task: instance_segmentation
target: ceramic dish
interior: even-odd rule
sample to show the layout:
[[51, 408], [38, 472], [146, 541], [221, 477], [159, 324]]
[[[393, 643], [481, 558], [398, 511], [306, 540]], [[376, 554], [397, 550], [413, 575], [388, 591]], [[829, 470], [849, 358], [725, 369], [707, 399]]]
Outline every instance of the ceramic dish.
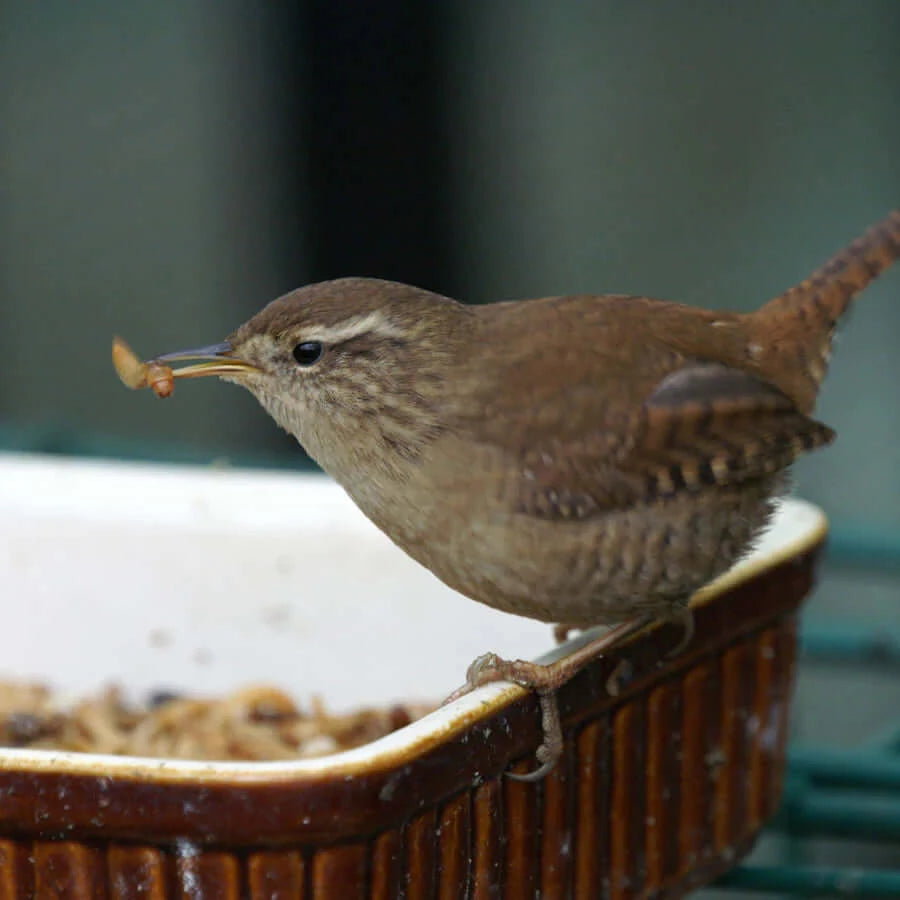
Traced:
[[[789, 500], [754, 554], [696, 598], [696, 635], [687, 652], [673, 660], [661, 659], [678, 635], [665, 627], [640, 634], [618, 653], [591, 666], [559, 692], [567, 752], [555, 771], [537, 786], [504, 779], [505, 769], [530, 770], [541, 734], [535, 698], [514, 685], [490, 685], [370, 745], [321, 759], [273, 763], [198, 763], [0, 749], [0, 898], [48, 897], [418, 898], [569, 898], [675, 896], [714, 877], [744, 854], [779, 802], [794, 662], [797, 608], [810, 589], [827, 524], [817, 508]], [[318, 693], [334, 708], [440, 698], [459, 683], [471, 658], [487, 650], [534, 659], [553, 647], [549, 627], [485, 609], [445, 588], [389, 543], [330, 481], [314, 476], [65, 461], [0, 455], [0, 580], [4, 622], [0, 677], [41, 680], [76, 696], [113, 681], [139, 692], [162, 687], [205, 694], [261, 682], [277, 684], [301, 700]], [[623, 655], [629, 663], [622, 693], [610, 698], [604, 684]]]

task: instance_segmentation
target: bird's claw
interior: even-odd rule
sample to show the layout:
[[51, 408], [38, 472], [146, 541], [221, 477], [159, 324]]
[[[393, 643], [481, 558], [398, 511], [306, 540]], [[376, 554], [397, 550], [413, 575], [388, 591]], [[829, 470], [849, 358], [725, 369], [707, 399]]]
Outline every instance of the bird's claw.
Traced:
[[513, 780], [523, 782], [536, 782], [541, 780], [553, 770], [562, 755], [563, 749], [563, 738], [556, 695], [552, 690], [539, 690], [538, 695], [540, 703], [542, 716], [543, 740], [535, 753], [535, 757], [540, 765], [533, 771], [525, 773], [506, 772], [507, 776]]
[[466, 673], [466, 682], [471, 689], [506, 678], [504, 671], [506, 661], [493, 652], [488, 652], [476, 658], [469, 666]]
[[465, 683], [448, 695], [441, 705], [445, 706], [464, 696], [480, 686], [502, 680], [511, 680], [505, 669], [509, 664], [495, 653], [489, 652], [476, 658], [467, 669]]

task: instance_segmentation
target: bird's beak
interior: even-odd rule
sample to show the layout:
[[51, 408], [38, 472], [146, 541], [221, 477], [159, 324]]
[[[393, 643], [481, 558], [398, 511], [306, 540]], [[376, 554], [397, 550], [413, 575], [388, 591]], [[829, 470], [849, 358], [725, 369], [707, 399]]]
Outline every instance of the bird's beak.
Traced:
[[[124, 384], [131, 389], [151, 387], [158, 396], [168, 396], [172, 391], [175, 379], [225, 375], [230, 376], [261, 372], [257, 366], [235, 355], [231, 344], [226, 342], [194, 349], [165, 354], [150, 360], [142, 362], [121, 338], [113, 339], [112, 360], [117, 373]], [[169, 363], [179, 360], [200, 360], [200, 362], [179, 368], [172, 368]]]
[[257, 366], [234, 355], [232, 345], [226, 341], [220, 343], [198, 348], [167, 353], [148, 360], [148, 364], [159, 364], [168, 365], [172, 362], [183, 360], [202, 360], [194, 364], [172, 369], [172, 375], [174, 379], [237, 374], [261, 371]]

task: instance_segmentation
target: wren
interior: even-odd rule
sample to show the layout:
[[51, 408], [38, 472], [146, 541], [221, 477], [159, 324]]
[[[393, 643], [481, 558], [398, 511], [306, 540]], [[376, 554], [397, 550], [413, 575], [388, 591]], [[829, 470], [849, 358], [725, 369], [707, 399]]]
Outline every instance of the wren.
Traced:
[[832, 442], [835, 432], [810, 416], [829, 361], [834, 328], [854, 297], [900, 255], [900, 212], [894, 211], [807, 279], [751, 313], [715, 312], [643, 297], [574, 295], [471, 307], [413, 286], [365, 278], [347, 278], [303, 287], [270, 303], [219, 345], [156, 357], [154, 367], [184, 358], [202, 361], [172, 372], [174, 378], [216, 375], [249, 389], [280, 426], [295, 436], [313, 459], [342, 485], [363, 512], [399, 546], [453, 589], [496, 609], [570, 627], [618, 625], [582, 649], [547, 667], [486, 654], [470, 666], [466, 685], [452, 696], [491, 680], [508, 679], [539, 691], [545, 732], [533, 778], [548, 772], [560, 754], [562, 738], [553, 690], [618, 639], [653, 620], [679, 619], [690, 637], [689, 597], [743, 556], [770, 519], [775, 499], [785, 490], [785, 472], [799, 455]]

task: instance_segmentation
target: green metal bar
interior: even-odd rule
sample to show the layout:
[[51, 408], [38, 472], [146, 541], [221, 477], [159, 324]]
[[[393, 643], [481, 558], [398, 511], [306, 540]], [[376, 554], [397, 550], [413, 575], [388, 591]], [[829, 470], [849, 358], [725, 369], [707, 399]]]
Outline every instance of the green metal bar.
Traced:
[[894, 722], [886, 729], [865, 742], [863, 746], [867, 749], [883, 754], [894, 754], [900, 762], [900, 724]]
[[900, 895], [900, 870], [868, 870], [840, 868], [780, 866], [747, 866], [738, 867], [720, 878], [715, 884], [737, 890], [779, 893], [787, 893], [797, 896], [815, 896], [889, 898], [896, 900]]
[[827, 557], [829, 562], [839, 566], [851, 568], [864, 568], [869, 571], [876, 569], [887, 571], [900, 571], [900, 533], [863, 526], [841, 525], [832, 525], [828, 544]]
[[223, 455], [213, 447], [206, 448], [175, 442], [161, 442], [150, 439], [137, 440], [101, 434], [85, 433], [61, 423], [37, 423], [27, 426], [11, 427], [0, 422], [0, 451], [7, 451], [95, 458], [195, 465], [207, 465], [224, 462], [229, 465], [242, 468], [283, 469], [301, 471], [315, 471], [316, 467], [298, 448], [296, 453], [283, 455], [243, 453], [223, 460]]
[[870, 627], [855, 626], [848, 621], [839, 625], [822, 626], [813, 622], [808, 624], [801, 633], [800, 644], [801, 653], [804, 659], [821, 663], [834, 664], [868, 665], [900, 670], [900, 635]]
[[[781, 851], [777, 858], [781, 864], [797, 867], [805, 865], [808, 861], [807, 847], [802, 836], [787, 828], [785, 810], [793, 805], [793, 799], [806, 797], [810, 789], [810, 782], [808, 778], [796, 771], [788, 765], [785, 774], [782, 801], [775, 820], [770, 822], [767, 828], [771, 833], [781, 832], [782, 841], [779, 842]], [[782, 820], [786, 821], [782, 828]]]
[[786, 797], [784, 805], [771, 825], [772, 830], [798, 836], [818, 835], [877, 841], [900, 841], [900, 799], [895, 795], [861, 795], [820, 790], [804, 796]]
[[[837, 750], [799, 744], [789, 746], [788, 761], [791, 774], [803, 776], [818, 783], [858, 788], [893, 790], [900, 790], [900, 758], [894, 758], [882, 752], [870, 751]], [[900, 798], [897, 798], [898, 814], [900, 814]], [[899, 731], [894, 725], [895, 739]]]

